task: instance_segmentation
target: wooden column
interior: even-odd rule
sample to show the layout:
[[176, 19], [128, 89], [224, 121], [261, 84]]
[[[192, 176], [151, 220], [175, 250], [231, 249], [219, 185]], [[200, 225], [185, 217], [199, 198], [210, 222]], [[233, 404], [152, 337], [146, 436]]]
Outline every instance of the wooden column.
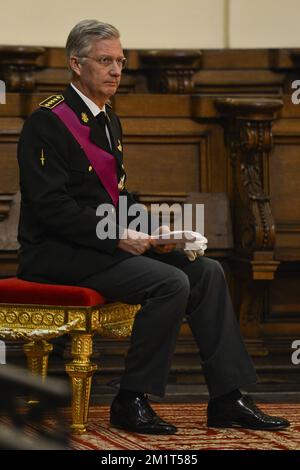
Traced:
[[240, 99], [227, 98], [215, 100], [215, 105], [224, 120], [225, 139], [228, 153], [232, 167], [232, 205], [235, 246], [234, 255], [231, 260], [236, 278], [236, 297], [237, 307], [240, 314], [240, 324], [244, 335], [248, 340], [252, 354], [263, 355], [269, 353], [264, 345], [260, 327], [262, 319], [264, 299], [266, 294], [267, 283], [273, 279], [279, 263], [275, 258], [275, 226], [269, 194], [269, 184], [268, 171], [270, 154], [273, 146], [272, 129], [272, 124], [283, 105], [282, 100], [268, 99]]

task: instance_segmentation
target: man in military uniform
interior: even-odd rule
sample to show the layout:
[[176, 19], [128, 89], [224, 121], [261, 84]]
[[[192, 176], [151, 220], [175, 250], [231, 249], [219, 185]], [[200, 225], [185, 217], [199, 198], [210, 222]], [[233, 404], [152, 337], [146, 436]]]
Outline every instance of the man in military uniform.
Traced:
[[122, 133], [120, 121], [108, 104], [108, 99], [116, 93], [125, 63], [118, 31], [113, 26], [93, 20], [84, 20], [75, 26], [69, 34], [66, 47], [72, 81], [62, 95], [55, 95], [42, 102], [39, 107], [26, 121], [20, 139], [18, 150], [22, 199], [19, 229], [20, 255], [19, 278], [41, 282], [85, 286], [100, 291], [108, 300], [142, 305], [136, 317], [119, 392], [111, 405], [111, 424], [134, 432], [160, 434], [176, 433], [176, 428], [159, 417], [150, 406], [147, 394], [164, 396], [170, 364], [182, 318], [186, 315], [198, 346], [210, 396], [208, 408], [208, 425], [218, 427], [240, 426], [259, 429], [282, 429], [290, 424], [284, 419], [265, 415], [238, 389], [256, 381], [256, 374], [243, 342], [232, 307], [223, 271], [218, 262], [202, 256], [191, 262], [184, 253], [166, 245], [161, 248], [153, 246], [148, 235], [123, 227], [121, 237], [101, 239], [96, 236], [97, 217], [96, 210], [99, 204], [109, 203], [117, 216], [119, 195], [125, 196], [129, 207], [136, 201], [126, 189], [122, 150]]

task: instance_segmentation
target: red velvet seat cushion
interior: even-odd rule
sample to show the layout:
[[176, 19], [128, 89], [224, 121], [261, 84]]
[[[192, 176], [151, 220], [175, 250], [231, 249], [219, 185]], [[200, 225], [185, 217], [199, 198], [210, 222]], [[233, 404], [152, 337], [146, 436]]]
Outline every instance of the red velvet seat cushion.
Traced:
[[25, 281], [14, 277], [0, 280], [0, 303], [23, 304], [33, 304], [63, 306], [85, 306], [85, 307], [97, 305], [105, 303], [105, 299], [101, 294], [94, 290], [83, 287], [47, 284], [41, 283], [37, 283], [29, 281]]

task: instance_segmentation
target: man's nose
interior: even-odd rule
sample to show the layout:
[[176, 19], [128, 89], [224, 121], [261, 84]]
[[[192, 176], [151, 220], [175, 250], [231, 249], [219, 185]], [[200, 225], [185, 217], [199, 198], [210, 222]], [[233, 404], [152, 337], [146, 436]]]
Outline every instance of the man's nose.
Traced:
[[110, 72], [113, 76], [117, 77], [121, 76], [121, 69], [118, 65], [116, 61], [113, 61], [113, 63], [110, 68]]

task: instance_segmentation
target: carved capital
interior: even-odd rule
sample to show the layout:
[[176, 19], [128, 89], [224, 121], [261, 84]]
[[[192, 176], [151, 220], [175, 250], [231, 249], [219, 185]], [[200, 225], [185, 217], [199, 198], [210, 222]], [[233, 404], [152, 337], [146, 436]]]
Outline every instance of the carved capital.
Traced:
[[5, 46], [0, 46], [0, 63], [1, 77], [3, 77], [5, 82], [7, 91], [16, 92], [30, 92], [34, 90], [35, 84], [34, 70], [37, 68], [36, 61], [39, 56], [45, 52], [45, 48], [39, 47]]
[[230, 118], [262, 121], [263, 120], [271, 121], [276, 119], [278, 111], [284, 106], [282, 100], [276, 99], [266, 99], [244, 98], [220, 98], [215, 100], [215, 106], [222, 115]]
[[253, 150], [259, 152], [268, 152], [272, 149], [273, 143], [271, 128], [271, 121], [242, 121], [242, 125], [238, 125], [240, 144], [242, 149], [247, 152]]
[[238, 251], [251, 258], [258, 252], [273, 251], [275, 242], [275, 226], [270, 203], [270, 198], [266, 191], [267, 184], [264, 169], [266, 163], [273, 145], [272, 130], [272, 123], [283, 104], [281, 100], [251, 99], [234, 99], [229, 98], [216, 100], [215, 104], [225, 119], [225, 136], [233, 168], [234, 208], [235, 246]]
[[72, 336], [72, 354], [77, 360], [77, 362], [79, 362], [83, 365], [84, 365], [90, 362], [89, 358], [92, 353], [92, 338], [91, 334], [82, 334], [74, 333]]
[[172, 93], [177, 94], [190, 93], [194, 93], [194, 85], [193, 78], [195, 71], [200, 69], [201, 63], [201, 51], [197, 50], [152, 50], [148, 51], [140, 51], [139, 56], [142, 67], [145, 69], [148, 77], [149, 89], [154, 92], [163, 93]]

